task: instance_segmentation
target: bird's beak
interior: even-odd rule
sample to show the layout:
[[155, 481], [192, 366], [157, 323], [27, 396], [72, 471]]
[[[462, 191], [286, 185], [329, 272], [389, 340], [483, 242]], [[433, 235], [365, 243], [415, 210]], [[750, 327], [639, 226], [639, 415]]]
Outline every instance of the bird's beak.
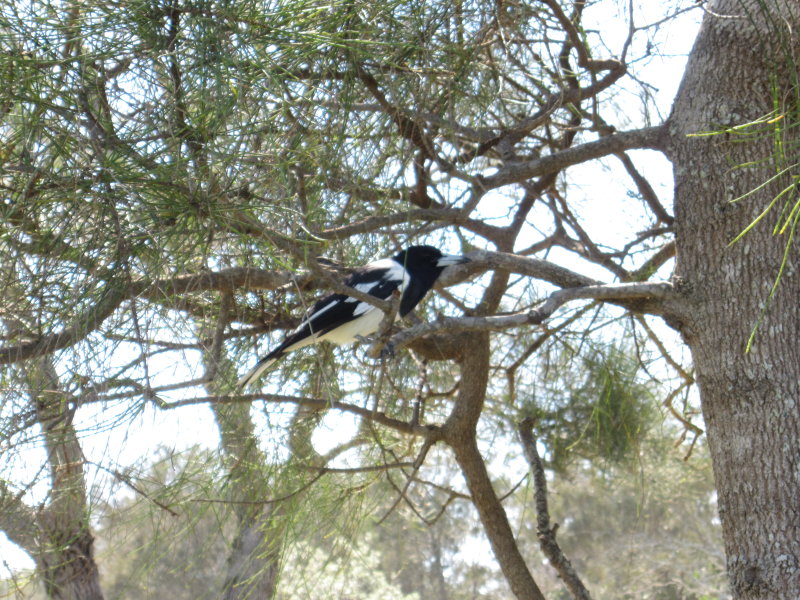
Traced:
[[443, 255], [437, 262], [437, 267], [444, 267], [457, 265], [464, 264], [470, 262], [470, 259], [464, 256], [458, 255]]

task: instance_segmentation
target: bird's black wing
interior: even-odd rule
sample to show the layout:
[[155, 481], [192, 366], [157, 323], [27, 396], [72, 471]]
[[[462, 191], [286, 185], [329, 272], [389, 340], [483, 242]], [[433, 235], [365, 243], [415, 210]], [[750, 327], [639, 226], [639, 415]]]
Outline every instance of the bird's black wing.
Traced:
[[[245, 375], [239, 381], [239, 386], [243, 387], [255, 381], [263, 371], [289, 351], [307, 344], [333, 330], [367, 313], [374, 306], [340, 293], [332, 293], [320, 299], [307, 311], [298, 327], [285, 338], [281, 344], [266, 355]], [[403, 283], [402, 272], [398, 272], [398, 265], [382, 261], [357, 269], [344, 283], [378, 298], [386, 300]]]
[[[286, 349], [305, 338], [312, 335], [319, 337], [367, 312], [373, 306], [367, 303], [340, 293], [333, 293], [318, 300], [306, 313], [301, 323], [287, 338], [281, 345], [282, 349]], [[345, 280], [345, 284], [382, 300], [388, 299], [394, 291], [400, 287], [402, 281], [394, 278], [386, 278], [390, 271], [380, 268], [373, 268], [368, 265], [355, 271]]]

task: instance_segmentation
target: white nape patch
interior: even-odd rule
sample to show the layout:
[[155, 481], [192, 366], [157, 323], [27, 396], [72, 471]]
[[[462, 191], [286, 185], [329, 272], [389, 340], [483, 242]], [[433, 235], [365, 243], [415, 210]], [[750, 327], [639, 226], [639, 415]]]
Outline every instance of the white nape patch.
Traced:
[[402, 268], [400, 264], [392, 258], [385, 258], [367, 264], [364, 268], [367, 270], [385, 270], [390, 271], [397, 268]]
[[[368, 307], [366, 311], [357, 318], [319, 337], [319, 340], [326, 340], [338, 345], [344, 345], [352, 343], [357, 340], [357, 336], [365, 337], [377, 332], [384, 315], [382, 311], [363, 302], [362, 305]], [[360, 305], [357, 310], [361, 308]]]
[[[373, 288], [379, 285], [380, 281], [369, 281], [371, 282], [360, 283], [355, 285], [351, 287], [364, 293], [369, 294]], [[358, 301], [358, 298], [348, 297], [344, 301], [350, 303]], [[359, 314], [358, 310], [357, 308], [355, 314]]]
[[410, 278], [406, 269], [393, 259], [384, 259], [370, 264], [371, 267], [386, 269], [386, 273], [381, 278], [387, 281], [399, 281], [400, 283], [399, 291], [402, 292], [408, 284]]

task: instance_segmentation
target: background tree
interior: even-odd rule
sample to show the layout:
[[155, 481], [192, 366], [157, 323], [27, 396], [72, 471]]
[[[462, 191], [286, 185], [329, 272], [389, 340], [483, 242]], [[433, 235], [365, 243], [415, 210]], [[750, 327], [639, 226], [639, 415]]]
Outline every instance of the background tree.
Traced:
[[[3, 530], [16, 534], [19, 518], [62, 486], [58, 473], [29, 467], [31, 454], [44, 443], [43, 465], [55, 465], [43, 420], [30, 413], [31, 402], [57, 392], [59, 422], [75, 428], [70, 472], [78, 479], [125, 472], [123, 452], [98, 452], [88, 431], [107, 428], [114, 446], [121, 428], [168, 422], [171, 415], [210, 406], [225, 468], [219, 498], [234, 507], [237, 522], [220, 593], [229, 598], [276, 594], [277, 569], [300, 516], [355, 509], [359, 492], [379, 483], [391, 486], [398, 502], [425, 516], [418, 489], [446, 489], [470, 499], [508, 587], [520, 599], [544, 597], [501, 500], [503, 478], [492, 473], [493, 443], [517, 445], [509, 423], [534, 416], [547, 458], [559, 457], [559, 435], [577, 441], [564, 447], [609, 455], [638, 446], [642, 408], [619, 382], [626, 371], [593, 355], [611, 339], [633, 340], [642, 369], [673, 384], [665, 405], [694, 437], [699, 427], [676, 405], [694, 378], [675, 351], [666, 324], [681, 331], [697, 362], [733, 591], [737, 598], [797, 597], [794, 472], [796, 378], [793, 357], [792, 252], [765, 227], [755, 227], [741, 244], [728, 245], [769, 203], [790, 193], [794, 95], [795, 8], [774, 3], [730, 0], [709, 8], [671, 117], [663, 123], [642, 66], [659, 46], [661, 26], [696, 4], [674, 5], [651, 17], [612, 2], [335, 2], [167, 1], [2, 4], [2, 205], [3, 347], [3, 438], [9, 461], [2, 488]], [[263, 392], [243, 395], [233, 389], [234, 373], [253, 361], [252, 337], [268, 347], [321, 290], [343, 290], [337, 279], [347, 267], [417, 240], [471, 252], [472, 263], [448, 272], [437, 294], [404, 329], [382, 332], [367, 354], [393, 349], [396, 359], [377, 363], [358, 350], [321, 348], [292, 355], [263, 381]], [[652, 166], [638, 150], [663, 151], [676, 166], [676, 214], [646, 177]], [[596, 196], [599, 169], [592, 161], [628, 178], [627, 189]], [[80, 532], [89, 536], [91, 501], [83, 484], [70, 486], [83, 517]], [[558, 375], [575, 403], [552, 413], [552, 382]], [[41, 573], [74, 578], [71, 561], [57, 561]], [[770, 135], [738, 136], [735, 125], [756, 122]], [[47, 390], [33, 385], [42, 359], [49, 364]], [[59, 521], [58, 539], [76, 538], [68, 519]], [[89, 551], [81, 585], [97, 580]], [[667, 281], [678, 247], [678, 284]], [[744, 351], [757, 319], [763, 333]], [[47, 587], [52, 598], [67, 593], [62, 583]], [[790, 203], [781, 219], [793, 224], [797, 212]], [[466, 487], [450, 485], [456, 468]], [[593, 376], [573, 377], [573, 363]], [[778, 268], [783, 284], [769, 295]], [[720, 136], [686, 137], [713, 130]]]

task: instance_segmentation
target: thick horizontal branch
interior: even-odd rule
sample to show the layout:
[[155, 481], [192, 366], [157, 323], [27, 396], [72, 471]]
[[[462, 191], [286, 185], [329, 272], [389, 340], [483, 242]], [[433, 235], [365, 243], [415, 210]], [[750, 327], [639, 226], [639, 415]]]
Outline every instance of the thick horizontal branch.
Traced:
[[[318, 273], [296, 275], [287, 271], [275, 271], [241, 267], [154, 280], [138, 280], [126, 285], [117, 281], [109, 282], [105, 291], [97, 303], [73, 319], [72, 323], [60, 332], [42, 336], [34, 340], [0, 348], [0, 364], [9, 364], [45, 355], [78, 343], [95, 330], [127, 299], [139, 297], [158, 302], [165, 298], [194, 293], [232, 291], [241, 288], [274, 290], [293, 283], [303, 288], [314, 281], [318, 287], [326, 287], [352, 296], [386, 310], [390, 304], [344, 285], [332, 277], [323, 277]], [[507, 254], [478, 251], [472, 254], [474, 264], [471, 271], [459, 271], [461, 279], [480, 270], [499, 268], [544, 279], [562, 287], [584, 285], [595, 282], [544, 261]], [[456, 283], [458, 279], [446, 274], [451, 279], [449, 285]]]
[[0, 364], [10, 364], [45, 355], [78, 343], [100, 327], [104, 321], [114, 313], [124, 301], [139, 297], [158, 303], [168, 298], [211, 291], [222, 292], [231, 292], [241, 288], [275, 290], [290, 284], [304, 287], [315, 281], [318, 287], [331, 287], [377, 305], [382, 308], [388, 304], [337, 282], [307, 273], [296, 275], [290, 272], [241, 267], [154, 280], [137, 280], [127, 284], [119, 281], [110, 281], [96, 303], [74, 318], [71, 324], [59, 332], [41, 336], [36, 339], [0, 348]]
[[546, 260], [507, 253], [478, 250], [466, 254], [471, 262], [463, 265], [450, 267], [446, 269], [438, 281], [438, 286], [451, 286], [477, 274], [490, 270], [501, 271], [522, 275], [546, 281], [558, 287], [565, 288], [578, 287], [601, 284], [601, 282], [555, 264]]
[[480, 184], [485, 189], [492, 189], [515, 183], [520, 183], [535, 177], [560, 171], [568, 167], [606, 156], [620, 153], [632, 149], [650, 149], [661, 150], [663, 146], [663, 125], [607, 135], [595, 141], [589, 142], [532, 160], [504, 166], [495, 174], [481, 179]]
[[[139, 280], [126, 284], [111, 280], [97, 303], [75, 317], [70, 325], [59, 332], [41, 336], [34, 340], [0, 348], [0, 364], [9, 364], [45, 355], [78, 343], [95, 330], [126, 300], [139, 297], [154, 302], [160, 302], [167, 298], [210, 291], [231, 292], [241, 288], [275, 290], [290, 284], [303, 288], [310, 286], [331, 289], [369, 303], [385, 311], [390, 307], [389, 303], [347, 286], [317, 266], [312, 273], [294, 274], [287, 271], [273, 271], [251, 268], [231, 268], [222, 270], [155, 280]], [[485, 251], [474, 251], [468, 255], [472, 261], [465, 265], [447, 268], [436, 286], [452, 286], [470, 277], [488, 270], [502, 270], [543, 280], [562, 288], [583, 288], [600, 285], [597, 281], [544, 260], [505, 253]], [[506, 319], [510, 317], [484, 317], [488, 319]]]
[[111, 315], [128, 296], [128, 290], [126, 286], [113, 281], [108, 283], [100, 299], [97, 303], [73, 320], [72, 324], [57, 333], [42, 336], [34, 340], [11, 346], [0, 348], [0, 364], [9, 364], [45, 355], [70, 346], [83, 339], [93, 331], [97, 329], [103, 321]]
[[540, 324], [550, 317], [557, 309], [569, 301], [590, 299], [611, 302], [616, 304], [637, 303], [644, 300], [657, 303], [677, 295], [671, 283], [665, 282], [655, 283], [633, 283], [598, 285], [562, 289], [554, 292], [534, 309], [507, 315], [479, 317], [443, 317], [431, 322], [421, 323], [398, 333], [391, 338], [386, 347], [391, 352], [407, 345], [418, 338], [442, 331], [452, 332], [459, 331], [498, 331], [507, 329]]
[[135, 283], [132, 290], [134, 295], [152, 298], [167, 295], [179, 295], [189, 293], [209, 291], [233, 291], [238, 288], [261, 289], [274, 290], [297, 281], [297, 275], [287, 271], [272, 271], [263, 269], [242, 267], [234, 267], [212, 272], [178, 276], [153, 282], [141, 281]]
[[34, 340], [0, 348], [0, 364], [9, 364], [46, 355], [79, 342], [102, 325], [126, 299], [141, 297], [156, 301], [171, 296], [208, 291], [230, 291], [242, 287], [266, 289], [276, 289], [297, 279], [289, 272], [276, 272], [247, 268], [232, 268], [219, 271], [155, 280], [140, 280], [127, 284], [123, 282], [112, 280], [108, 282], [98, 301], [73, 319], [72, 323], [59, 332], [41, 336]]

